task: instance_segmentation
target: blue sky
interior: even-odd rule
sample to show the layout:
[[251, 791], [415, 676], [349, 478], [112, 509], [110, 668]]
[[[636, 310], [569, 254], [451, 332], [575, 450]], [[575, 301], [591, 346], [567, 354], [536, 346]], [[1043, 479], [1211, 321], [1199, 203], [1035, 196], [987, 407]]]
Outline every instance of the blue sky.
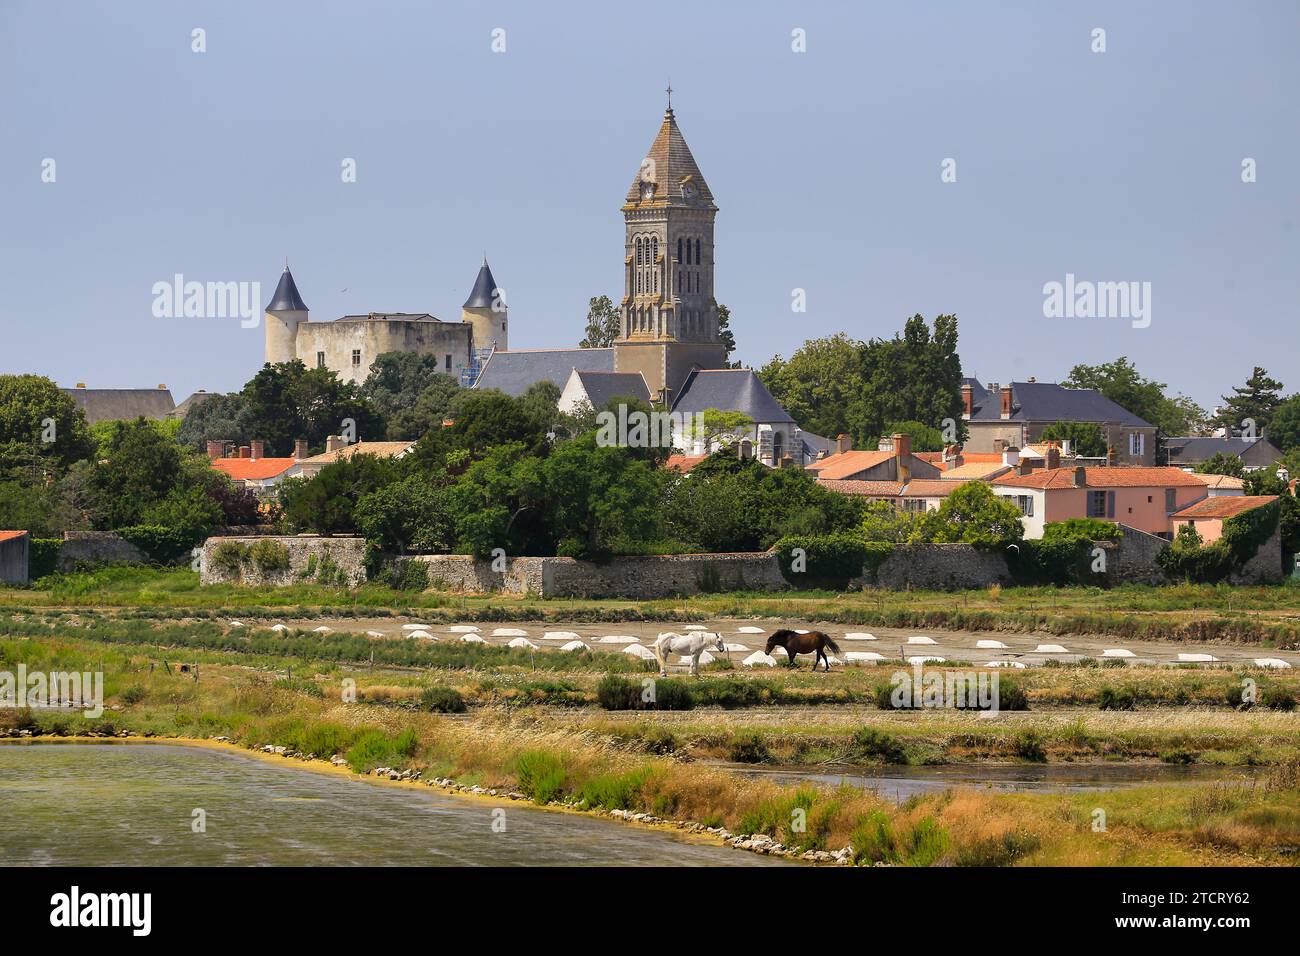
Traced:
[[[197, 281], [260, 281], [267, 300], [287, 255], [315, 321], [366, 311], [425, 311], [456, 320], [485, 250], [510, 301], [512, 347], [576, 345], [590, 295], [621, 295], [622, 198], [660, 122], [670, 76], [678, 121], [718, 201], [716, 294], [731, 308], [740, 357], [756, 366], [816, 335], [891, 336], [911, 314], [957, 313], [964, 368], [985, 381], [1062, 378], [1073, 364], [1130, 355], [1142, 371], [1210, 407], [1257, 364], [1300, 391], [1300, 56], [1300, 7], [1295, 3], [678, 3], [461, 3], [47, 2], [7, 0], [0, 7], [0, 292], [0, 372], [32, 371], [99, 387], [170, 385], [176, 395], [238, 388], [262, 363], [262, 332], [230, 319], [155, 319], [151, 286], [178, 273]], [[1042, 286], [1072, 273], [1084, 280], [1151, 282], [1151, 326], [1115, 319], [1045, 319]], [[791, 313], [792, 289], [806, 289], [808, 312]], [[1258, 182], [1241, 182], [1242, 158], [1256, 159]], [[357, 160], [357, 183], [341, 182], [342, 159]], [[190, 52], [193, 28], [206, 30], [207, 53]], [[941, 161], [956, 159], [957, 182], [940, 182]], [[806, 30], [807, 53], [791, 52], [793, 29]], [[1106, 53], [1090, 51], [1095, 27], [1106, 29]], [[56, 160], [57, 182], [41, 182], [43, 159]], [[491, 52], [492, 29], [505, 29], [506, 52]]]

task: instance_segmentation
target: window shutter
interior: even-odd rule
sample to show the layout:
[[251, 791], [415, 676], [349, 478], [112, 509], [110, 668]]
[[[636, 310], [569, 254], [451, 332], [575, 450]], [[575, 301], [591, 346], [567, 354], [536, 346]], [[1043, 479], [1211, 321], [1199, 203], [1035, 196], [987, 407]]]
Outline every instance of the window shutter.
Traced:
[[1108, 491], [1106, 501], [1106, 514], [1107, 518], [1114, 518], [1115, 496], [1115, 491]]

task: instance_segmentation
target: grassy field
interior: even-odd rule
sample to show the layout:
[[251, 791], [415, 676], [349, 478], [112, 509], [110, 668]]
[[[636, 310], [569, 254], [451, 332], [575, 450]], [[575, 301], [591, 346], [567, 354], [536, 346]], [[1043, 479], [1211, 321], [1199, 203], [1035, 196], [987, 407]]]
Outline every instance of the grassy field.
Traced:
[[[990, 727], [973, 715], [933, 715], [933, 722], [906, 721], [900, 714], [865, 711], [784, 721], [770, 708], [755, 711], [757, 722], [741, 721], [751, 711], [690, 711], [663, 722], [540, 705], [471, 705], [466, 714], [430, 714], [421, 692], [449, 682], [468, 691], [487, 675], [481, 670], [402, 672], [358, 670], [341, 662], [314, 662], [227, 650], [202, 650], [199, 680], [160, 665], [169, 650], [141, 644], [105, 644], [75, 636], [16, 636], [0, 640], [0, 666], [10, 670], [21, 661], [31, 670], [103, 670], [110, 709], [101, 718], [12, 710], [0, 712], [0, 728], [60, 735], [132, 733], [195, 739], [227, 735], [248, 748], [271, 744], [323, 757], [342, 752], [356, 771], [376, 766], [410, 767], [473, 785], [516, 788], [540, 803], [563, 801], [588, 809], [632, 809], [742, 832], [765, 832], [797, 849], [837, 849], [851, 844], [858, 864], [956, 865], [1063, 864], [1285, 864], [1300, 841], [1300, 788], [1289, 714], [1184, 710], [1177, 720], [1163, 714], [1009, 714]], [[989, 741], [1041, 728], [1051, 757], [1055, 740], [1147, 739], [1157, 744], [1207, 737], [1224, 745], [1254, 737], [1279, 765], [1255, 782], [1052, 795], [956, 790], [893, 804], [858, 788], [786, 787], [729, 773], [688, 760], [696, 742], [764, 727], [774, 735], [840, 740], [841, 757], [875, 760], [930, 745], [942, 735], [999, 758], [1042, 758], [1004, 753]], [[499, 665], [490, 679], [511, 683], [513, 665]], [[356, 680], [356, 702], [342, 702], [345, 679]], [[1105, 811], [1106, 830], [1093, 830], [1097, 808]], [[562, 676], [580, 683], [586, 670]]]
[[793, 619], [850, 625], [961, 630], [1107, 635], [1137, 640], [1231, 641], [1285, 649], [1300, 648], [1300, 584], [1247, 587], [1188, 585], [1166, 587], [1126, 586], [1109, 590], [1086, 588], [998, 588], [959, 592], [836, 592], [731, 593], [649, 601], [544, 599], [528, 596], [404, 592], [373, 584], [350, 590], [303, 584], [279, 589], [222, 585], [199, 587], [197, 574], [189, 570], [118, 567], [85, 573], [51, 576], [28, 588], [0, 588], [0, 609], [113, 608], [142, 617], [191, 619], [239, 612], [251, 618], [353, 617], [416, 614], [429, 621], [689, 621], [720, 617]]
[[[722, 594], [663, 601], [559, 601], [497, 595], [413, 594], [380, 587], [202, 588], [190, 571], [113, 568], [46, 579], [33, 588], [0, 588], [0, 670], [101, 670], [110, 709], [98, 720], [61, 712], [0, 710], [0, 733], [44, 735], [121, 734], [198, 739], [226, 736], [249, 748], [271, 744], [323, 758], [342, 753], [355, 770], [391, 765], [592, 809], [632, 809], [746, 833], [764, 832], [798, 849], [852, 849], [861, 864], [1290, 864], [1300, 843], [1300, 715], [1291, 709], [1300, 693], [1300, 674], [1233, 665], [1150, 667], [1115, 661], [1048, 666], [999, 675], [1025, 706], [987, 719], [969, 711], [892, 711], [882, 693], [897, 662], [820, 674], [782, 669], [754, 674], [717, 661], [697, 680], [671, 679], [656, 686], [677, 710], [604, 710], [601, 687], [611, 674], [638, 686], [648, 666], [619, 653], [530, 653], [501, 647], [267, 629], [272, 622], [417, 616], [424, 621], [692, 621], [728, 616], [890, 626], [1229, 641], [1290, 648], [1300, 634], [1300, 588], [991, 589], [977, 592]], [[778, 765], [866, 767], [882, 764], [1124, 762], [1267, 768], [1251, 781], [1139, 787], [1100, 793], [1002, 794], [968, 787], [893, 804], [855, 787], [787, 786], [718, 769], [716, 760]], [[1244, 682], [1255, 682], [1260, 699], [1248, 710], [1240, 707]], [[199, 665], [199, 678], [178, 671], [180, 661]], [[1105, 812], [1106, 830], [1094, 829], [1097, 809]]]

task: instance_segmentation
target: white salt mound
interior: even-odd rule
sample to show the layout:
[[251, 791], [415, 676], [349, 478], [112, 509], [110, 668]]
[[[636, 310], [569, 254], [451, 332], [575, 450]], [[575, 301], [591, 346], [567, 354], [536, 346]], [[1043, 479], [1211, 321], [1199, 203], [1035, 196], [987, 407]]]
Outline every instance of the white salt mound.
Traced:
[[1006, 649], [1007, 645], [1000, 641], [988, 639], [984, 639], [976, 641], [976, 647], [980, 649]]
[[908, 664], [942, 663], [946, 662], [946, 658], [939, 656], [914, 656], [906, 659]]
[[910, 645], [933, 645], [937, 643], [934, 639], [926, 636], [912, 636], [908, 638], [906, 643]]
[[874, 641], [878, 639], [872, 634], [868, 632], [852, 632], [844, 634], [843, 640], [856, 641]]
[[514, 628], [496, 628], [492, 631], [493, 636], [502, 637], [523, 637], [527, 636], [527, 631], [522, 629]]
[[470, 633], [477, 632], [481, 629], [475, 625], [453, 625], [449, 627], [449, 631], [453, 633]]
[[874, 662], [883, 659], [882, 655], [875, 652], [865, 652], [852, 651], [844, 653], [844, 657], [847, 662]]
[[1026, 669], [1027, 665], [1023, 662], [1002, 660], [1003, 661], [991, 661], [983, 666], [998, 668], [1002, 667], [1017, 669]]
[[1210, 654], [1204, 653], [1180, 653], [1176, 656], [1179, 662], [1217, 662], [1218, 658]]
[[271, 631], [282, 632], [289, 630], [289, 628], [285, 625], [277, 623], [271, 627]]
[[369, 630], [365, 632], [367, 636], [377, 638], [381, 638], [387, 636], [382, 632], [373, 630]]
[[607, 635], [599, 639], [597, 643], [606, 644], [628, 644], [639, 643], [638, 639], [634, 637], [625, 635]]
[[477, 634], [471, 633], [465, 633], [460, 637], [460, 641], [466, 643], [488, 643], [484, 638]]
[[1039, 644], [1035, 650], [1036, 653], [1068, 653], [1066, 648], [1057, 644]]
[[560, 647], [561, 651], [569, 652], [585, 650], [589, 650], [589, 646], [580, 640], [574, 640]]
[[1283, 659], [1271, 658], [1254, 659], [1254, 664], [1260, 667], [1278, 669], [1290, 669], [1292, 665]]
[[707, 626], [691, 624], [693, 625], [686, 625], [683, 630], [690, 631], [703, 631], [707, 630]]
[[539, 646], [532, 642], [526, 637], [516, 637], [508, 642], [507, 646], [511, 648], [524, 648], [535, 649]]
[[240, 628], [244, 627], [243, 623], [236, 621], [231, 621], [229, 626], [233, 628]]
[[750, 650], [745, 644], [731, 643], [725, 643], [724, 646], [727, 651], [732, 652], [744, 652]]
[[763, 628], [752, 626], [743, 626], [737, 629], [738, 633], [747, 634], [761, 634], [765, 633]]
[[322, 625], [312, 630], [316, 633], [320, 633], [322, 634], [329, 633], [333, 630], [327, 626]]
[[743, 665], [749, 667], [758, 666], [775, 667], [777, 663], [774, 658], [767, 655], [762, 652], [755, 652], [741, 662]]
[[543, 640], [571, 640], [576, 639], [580, 636], [576, 632], [568, 631], [546, 631], [543, 635]]
[[402, 630], [410, 631], [411, 630], [428, 630], [429, 626], [421, 623], [410, 623], [408, 624], [403, 624], [401, 627]]
[[1102, 656], [1108, 658], [1132, 658], [1136, 655], [1130, 650], [1122, 648], [1111, 648], [1104, 650]]
[[623, 653], [631, 655], [643, 660], [656, 660], [654, 653], [640, 644], [633, 644], [623, 648]]

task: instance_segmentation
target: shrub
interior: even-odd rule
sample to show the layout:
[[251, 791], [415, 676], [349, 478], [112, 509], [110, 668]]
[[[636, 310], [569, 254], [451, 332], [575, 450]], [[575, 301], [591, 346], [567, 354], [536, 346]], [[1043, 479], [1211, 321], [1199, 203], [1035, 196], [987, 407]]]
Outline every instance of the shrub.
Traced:
[[202, 533], [196, 533], [193, 529], [164, 527], [153, 525], [137, 525], [117, 529], [117, 534], [138, 549], [153, 563], [166, 565], [176, 563], [182, 556], [187, 554], [202, 538]]
[[210, 562], [213, 568], [228, 575], [237, 575], [241, 572], [248, 553], [244, 545], [236, 541], [225, 541], [218, 544], [212, 551]]
[[54, 573], [57, 569], [58, 556], [63, 544], [62, 539], [50, 539], [30, 538], [29, 543], [29, 577], [34, 580]]
[[744, 763], [762, 763], [771, 760], [771, 752], [761, 734], [754, 732], [739, 736], [732, 741], [729, 748], [729, 757], [733, 762]]
[[647, 767], [620, 774], [605, 774], [594, 777], [585, 782], [582, 787], [582, 801], [585, 806], [627, 810], [637, 806], [643, 789], [652, 776], [652, 770]]
[[359, 736], [346, 753], [346, 759], [350, 768], [359, 773], [366, 773], [378, 766], [388, 765], [401, 759], [414, 755], [418, 741], [413, 730], [408, 728], [393, 736], [379, 730], [366, 730]]
[[[852, 535], [838, 534], [810, 536], [788, 536], [781, 539], [774, 545], [782, 574], [787, 581], [801, 588], [826, 588], [836, 590], [843, 590], [851, 580], [862, 575], [868, 556], [869, 549], [864, 541]], [[801, 571], [796, 566], [795, 549], [802, 549]]]
[[850, 837], [850, 845], [853, 850], [855, 863], [895, 863], [898, 858], [897, 844], [889, 816], [877, 810], [856, 826]]
[[128, 705], [133, 705], [138, 703], [145, 699], [147, 692], [145, 687], [138, 684], [127, 686], [119, 695], [122, 702]]
[[264, 576], [269, 577], [288, 570], [290, 566], [290, 554], [288, 548], [282, 543], [269, 539], [263, 539], [255, 542], [248, 549], [247, 557], [252, 563]]
[[1132, 690], [1125, 688], [1114, 688], [1110, 686], [1103, 686], [1100, 690], [1098, 696], [1098, 705], [1100, 710], [1117, 711], [1130, 711], [1135, 709], [1136, 703], [1136, 697]]
[[1032, 729], [1020, 732], [1015, 739], [1014, 745], [1017, 756], [1025, 760], [1033, 762], [1045, 762], [1048, 758], [1040, 735]]
[[694, 695], [685, 682], [670, 678], [654, 678], [649, 686], [650, 694], [643, 693], [643, 686], [616, 674], [606, 674], [596, 686], [597, 701], [604, 710], [688, 710], [694, 707]]
[[1037, 850], [1041, 841], [1034, 835], [1019, 831], [1008, 831], [999, 836], [983, 838], [958, 848], [954, 862], [955, 866], [970, 867], [991, 867], [1010, 866], [1019, 859]]
[[516, 761], [516, 776], [519, 789], [539, 804], [546, 804], [556, 799], [563, 794], [567, 775], [560, 759], [550, 751], [540, 750], [530, 750], [520, 754]]
[[442, 713], [463, 713], [466, 709], [466, 704], [462, 695], [454, 688], [442, 686], [436, 686], [425, 689], [422, 693], [420, 699], [420, 709]]
[[852, 737], [851, 748], [852, 756], [857, 759], [878, 759], [887, 764], [904, 764], [908, 762], [908, 755], [905, 747], [893, 734], [864, 726], [855, 731]]

